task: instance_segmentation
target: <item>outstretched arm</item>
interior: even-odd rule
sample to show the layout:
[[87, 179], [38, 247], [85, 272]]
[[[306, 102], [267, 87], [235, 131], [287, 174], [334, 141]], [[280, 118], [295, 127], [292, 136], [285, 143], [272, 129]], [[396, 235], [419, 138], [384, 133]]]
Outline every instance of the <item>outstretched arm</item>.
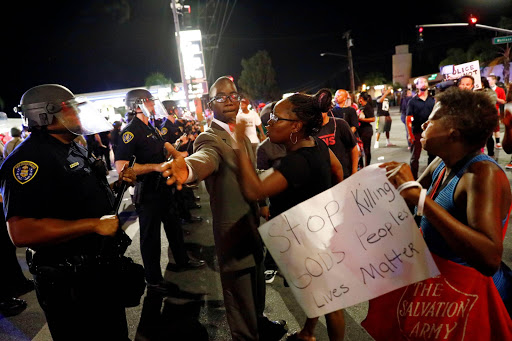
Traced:
[[240, 148], [238, 154], [238, 160], [240, 183], [244, 195], [250, 200], [260, 200], [274, 195], [283, 191], [287, 188], [288, 184], [286, 179], [279, 171], [275, 171], [263, 181], [260, 180], [249, 157], [248, 152], [245, 147], [245, 126], [242, 122], [236, 125], [236, 137], [237, 143]]

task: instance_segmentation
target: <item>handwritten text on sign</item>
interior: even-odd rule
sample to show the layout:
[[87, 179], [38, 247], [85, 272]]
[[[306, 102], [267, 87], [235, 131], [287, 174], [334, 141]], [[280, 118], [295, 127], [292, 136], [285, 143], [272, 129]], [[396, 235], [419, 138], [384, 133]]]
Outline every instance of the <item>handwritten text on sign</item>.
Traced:
[[461, 78], [466, 75], [472, 76], [474, 80], [474, 90], [482, 89], [481, 76], [479, 62], [478, 60], [466, 63], [457, 65], [452, 65], [443, 67], [441, 71], [443, 75], [445, 80], [457, 80]]
[[409, 284], [440, 274], [404, 200], [386, 178], [384, 170], [375, 165], [370, 165], [336, 186], [294, 207], [258, 228], [262, 238], [289, 284], [296, 298], [306, 313], [308, 317], [315, 317], [368, 300]]

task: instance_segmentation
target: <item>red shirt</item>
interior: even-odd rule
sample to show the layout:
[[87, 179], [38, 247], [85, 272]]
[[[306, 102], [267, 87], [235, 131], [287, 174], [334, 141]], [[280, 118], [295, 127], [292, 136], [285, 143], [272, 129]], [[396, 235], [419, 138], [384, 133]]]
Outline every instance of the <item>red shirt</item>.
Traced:
[[[506, 100], [506, 95], [504, 89], [498, 86], [497, 85], [494, 91], [495, 91], [497, 95], [497, 98], [502, 100]], [[499, 115], [499, 110], [500, 104], [498, 101], [496, 105]]]

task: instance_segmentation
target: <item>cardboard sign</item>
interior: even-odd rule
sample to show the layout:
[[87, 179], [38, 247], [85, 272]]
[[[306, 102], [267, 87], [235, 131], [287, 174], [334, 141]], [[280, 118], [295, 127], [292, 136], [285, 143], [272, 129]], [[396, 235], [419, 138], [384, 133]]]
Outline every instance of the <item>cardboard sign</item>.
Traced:
[[458, 65], [452, 65], [444, 66], [441, 70], [442, 75], [443, 73], [444, 80], [456, 80], [460, 79], [463, 75], [471, 75], [474, 79], [474, 90], [482, 89], [479, 61], [474, 61]]
[[438, 275], [438, 270], [418, 228], [404, 200], [385, 176], [385, 170], [375, 165], [370, 165], [332, 188], [290, 209], [258, 228], [262, 238], [290, 286], [296, 298], [308, 317], [317, 317], [370, 299], [407, 285]]

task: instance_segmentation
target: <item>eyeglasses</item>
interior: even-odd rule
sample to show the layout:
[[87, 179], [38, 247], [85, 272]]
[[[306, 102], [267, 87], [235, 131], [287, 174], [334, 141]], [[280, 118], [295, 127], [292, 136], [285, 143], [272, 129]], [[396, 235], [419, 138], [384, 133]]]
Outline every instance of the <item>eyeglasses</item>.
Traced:
[[291, 119], [281, 118], [277, 116], [272, 112], [270, 113], [270, 117], [267, 123], [269, 124], [272, 123], [272, 124], [276, 123], [280, 120], [285, 121], [297, 121], [299, 120]]
[[222, 103], [226, 102], [228, 98], [233, 102], [237, 102], [241, 100], [242, 98], [242, 96], [240, 94], [236, 93], [232, 93], [228, 95], [221, 95], [215, 96], [207, 103], [210, 103], [214, 101], [218, 103]]

